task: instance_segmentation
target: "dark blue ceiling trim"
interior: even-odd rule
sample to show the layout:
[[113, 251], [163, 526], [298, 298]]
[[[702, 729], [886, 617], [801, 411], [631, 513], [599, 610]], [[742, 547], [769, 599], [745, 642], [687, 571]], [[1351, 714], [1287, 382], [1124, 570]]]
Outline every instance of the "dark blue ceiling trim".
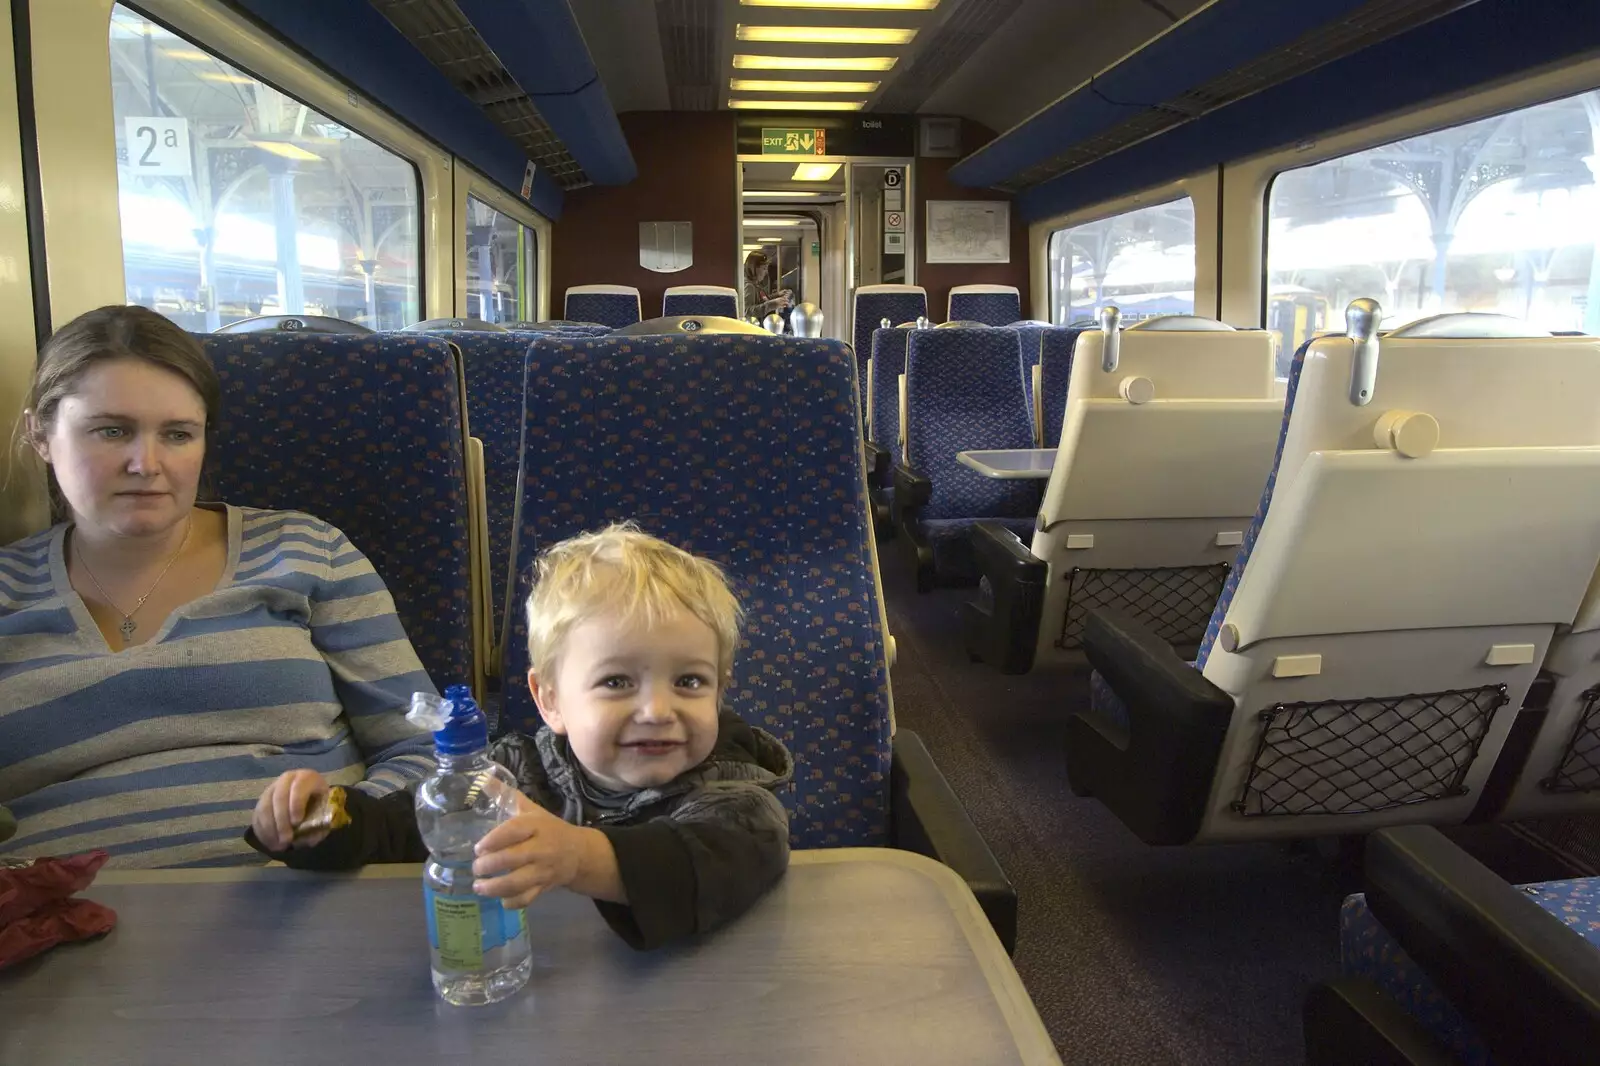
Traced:
[[[529, 157], [386, 19], [364, 0], [235, 0], [243, 8], [361, 93], [389, 110], [514, 195], [520, 190]], [[552, 221], [560, 216], [564, 196], [561, 187], [540, 168], [527, 203]]]
[[1082, 208], [1212, 167], [1344, 127], [1600, 49], [1600, 4], [1592, 0], [1482, 0], [1471, 6], [1216, 111], [1166, 133], [1024, 191], [1016, 200], [1020, 217], [1030, 222]]
[[637, 177], [638, 168], [567, 0], [457, 0], [458, 6], [524, 92], [591, 181], [601, 185], [622, 185]]
[[1136, 53], [958, 162], [948, 174], [958, 184], [977, 187], [997, 185], [1048, 159], [1059, 152], [1114, 127], [1133, 116], [1237, 68], [1367, 4], [1367, 0], [1219, 0], [1176, 24]]

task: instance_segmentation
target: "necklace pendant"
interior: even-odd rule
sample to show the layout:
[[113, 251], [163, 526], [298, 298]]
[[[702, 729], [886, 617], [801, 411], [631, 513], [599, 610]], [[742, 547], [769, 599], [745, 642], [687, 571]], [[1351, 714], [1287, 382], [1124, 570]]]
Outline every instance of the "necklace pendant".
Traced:
[[132, 617], [125, 617], [119, 628], [120, 632], [122, 633], [125, 645], [131, 641], [136, 630], [137, 626]]

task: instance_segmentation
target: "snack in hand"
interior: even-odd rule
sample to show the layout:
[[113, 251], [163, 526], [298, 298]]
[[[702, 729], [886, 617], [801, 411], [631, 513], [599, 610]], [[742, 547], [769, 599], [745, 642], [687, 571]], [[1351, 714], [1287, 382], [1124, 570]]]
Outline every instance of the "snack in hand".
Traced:
[[303, 818], [295, 828], [294, 835], [296, 839], [323, 830], [338, 830], [350, 824], [351, 819], [346, 809], [345, 792], [341, 786], [331, 787], [325, 797], [312, 802]]

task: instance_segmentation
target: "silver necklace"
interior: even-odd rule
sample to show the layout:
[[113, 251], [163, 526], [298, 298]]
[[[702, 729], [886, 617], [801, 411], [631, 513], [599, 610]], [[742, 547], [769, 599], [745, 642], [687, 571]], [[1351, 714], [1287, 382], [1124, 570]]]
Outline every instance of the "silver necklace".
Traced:
[[138, 627], [133, 618], [156, 589], [186, 548], [192, 533], [192, 512], [190, 513], [184, 538], [179, 548], [170, 559], [147, 591], [137, 601], [131, 611], [124, 611], [113, 602], [88, 565], [76, 540], [73, 546], [77, 554], [80, 564], [105, 603], [122, 616], [122, 621], [118, 628], [123, 638], [123, 646], [127, 647]]

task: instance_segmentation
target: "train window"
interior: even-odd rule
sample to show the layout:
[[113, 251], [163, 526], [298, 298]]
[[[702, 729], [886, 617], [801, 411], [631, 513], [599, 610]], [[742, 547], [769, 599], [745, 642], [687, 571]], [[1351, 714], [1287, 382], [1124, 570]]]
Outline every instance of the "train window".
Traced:
[[532, 294], [536, 289], [537, 233], [470, 194], [467, 199], [466, 254], [467, 298], [466, 314], [470, 318], [499, 323], [538, 318], [532, 307]]
[[1134, 322], [1159, 315], [1194, 312], [1195, 258], [1195, 218], [1192, 200], [1185, 197], [1165, 203], [1153, 205], [1053, 232], [1049, 245], [1052, 320], [1059, 325], [1093, 321], [1099, 308], [1113, 303], [1122, 311], [1123, 322]]
[[1426, 134], [1278, 174], [1268, 195], [1268, 325], [1279, 337], [1280, 372], [1303, 341], [1321, 331], [1342, 329], [1342, 310], [1352, 298], [1367, 296], [1382, 301], [1386, 329], [1434, 313], [1487, 310], [1523, 318], [1544, 329], [1600, 332], [1600, 258], [1594, 254], [1600, 235], [1596, 172], [1600, 167], [1600, 92], [1591, 92]]
[[113, 8], [110, 35], [121, 220], [127, 301], [157, 310], [190, 330], [205, 331], [258, 314], [292, 313], [328, 315], [387, 330], [419, 320], [419, 178], [413, 164], [207, 52], [127, 7]]

